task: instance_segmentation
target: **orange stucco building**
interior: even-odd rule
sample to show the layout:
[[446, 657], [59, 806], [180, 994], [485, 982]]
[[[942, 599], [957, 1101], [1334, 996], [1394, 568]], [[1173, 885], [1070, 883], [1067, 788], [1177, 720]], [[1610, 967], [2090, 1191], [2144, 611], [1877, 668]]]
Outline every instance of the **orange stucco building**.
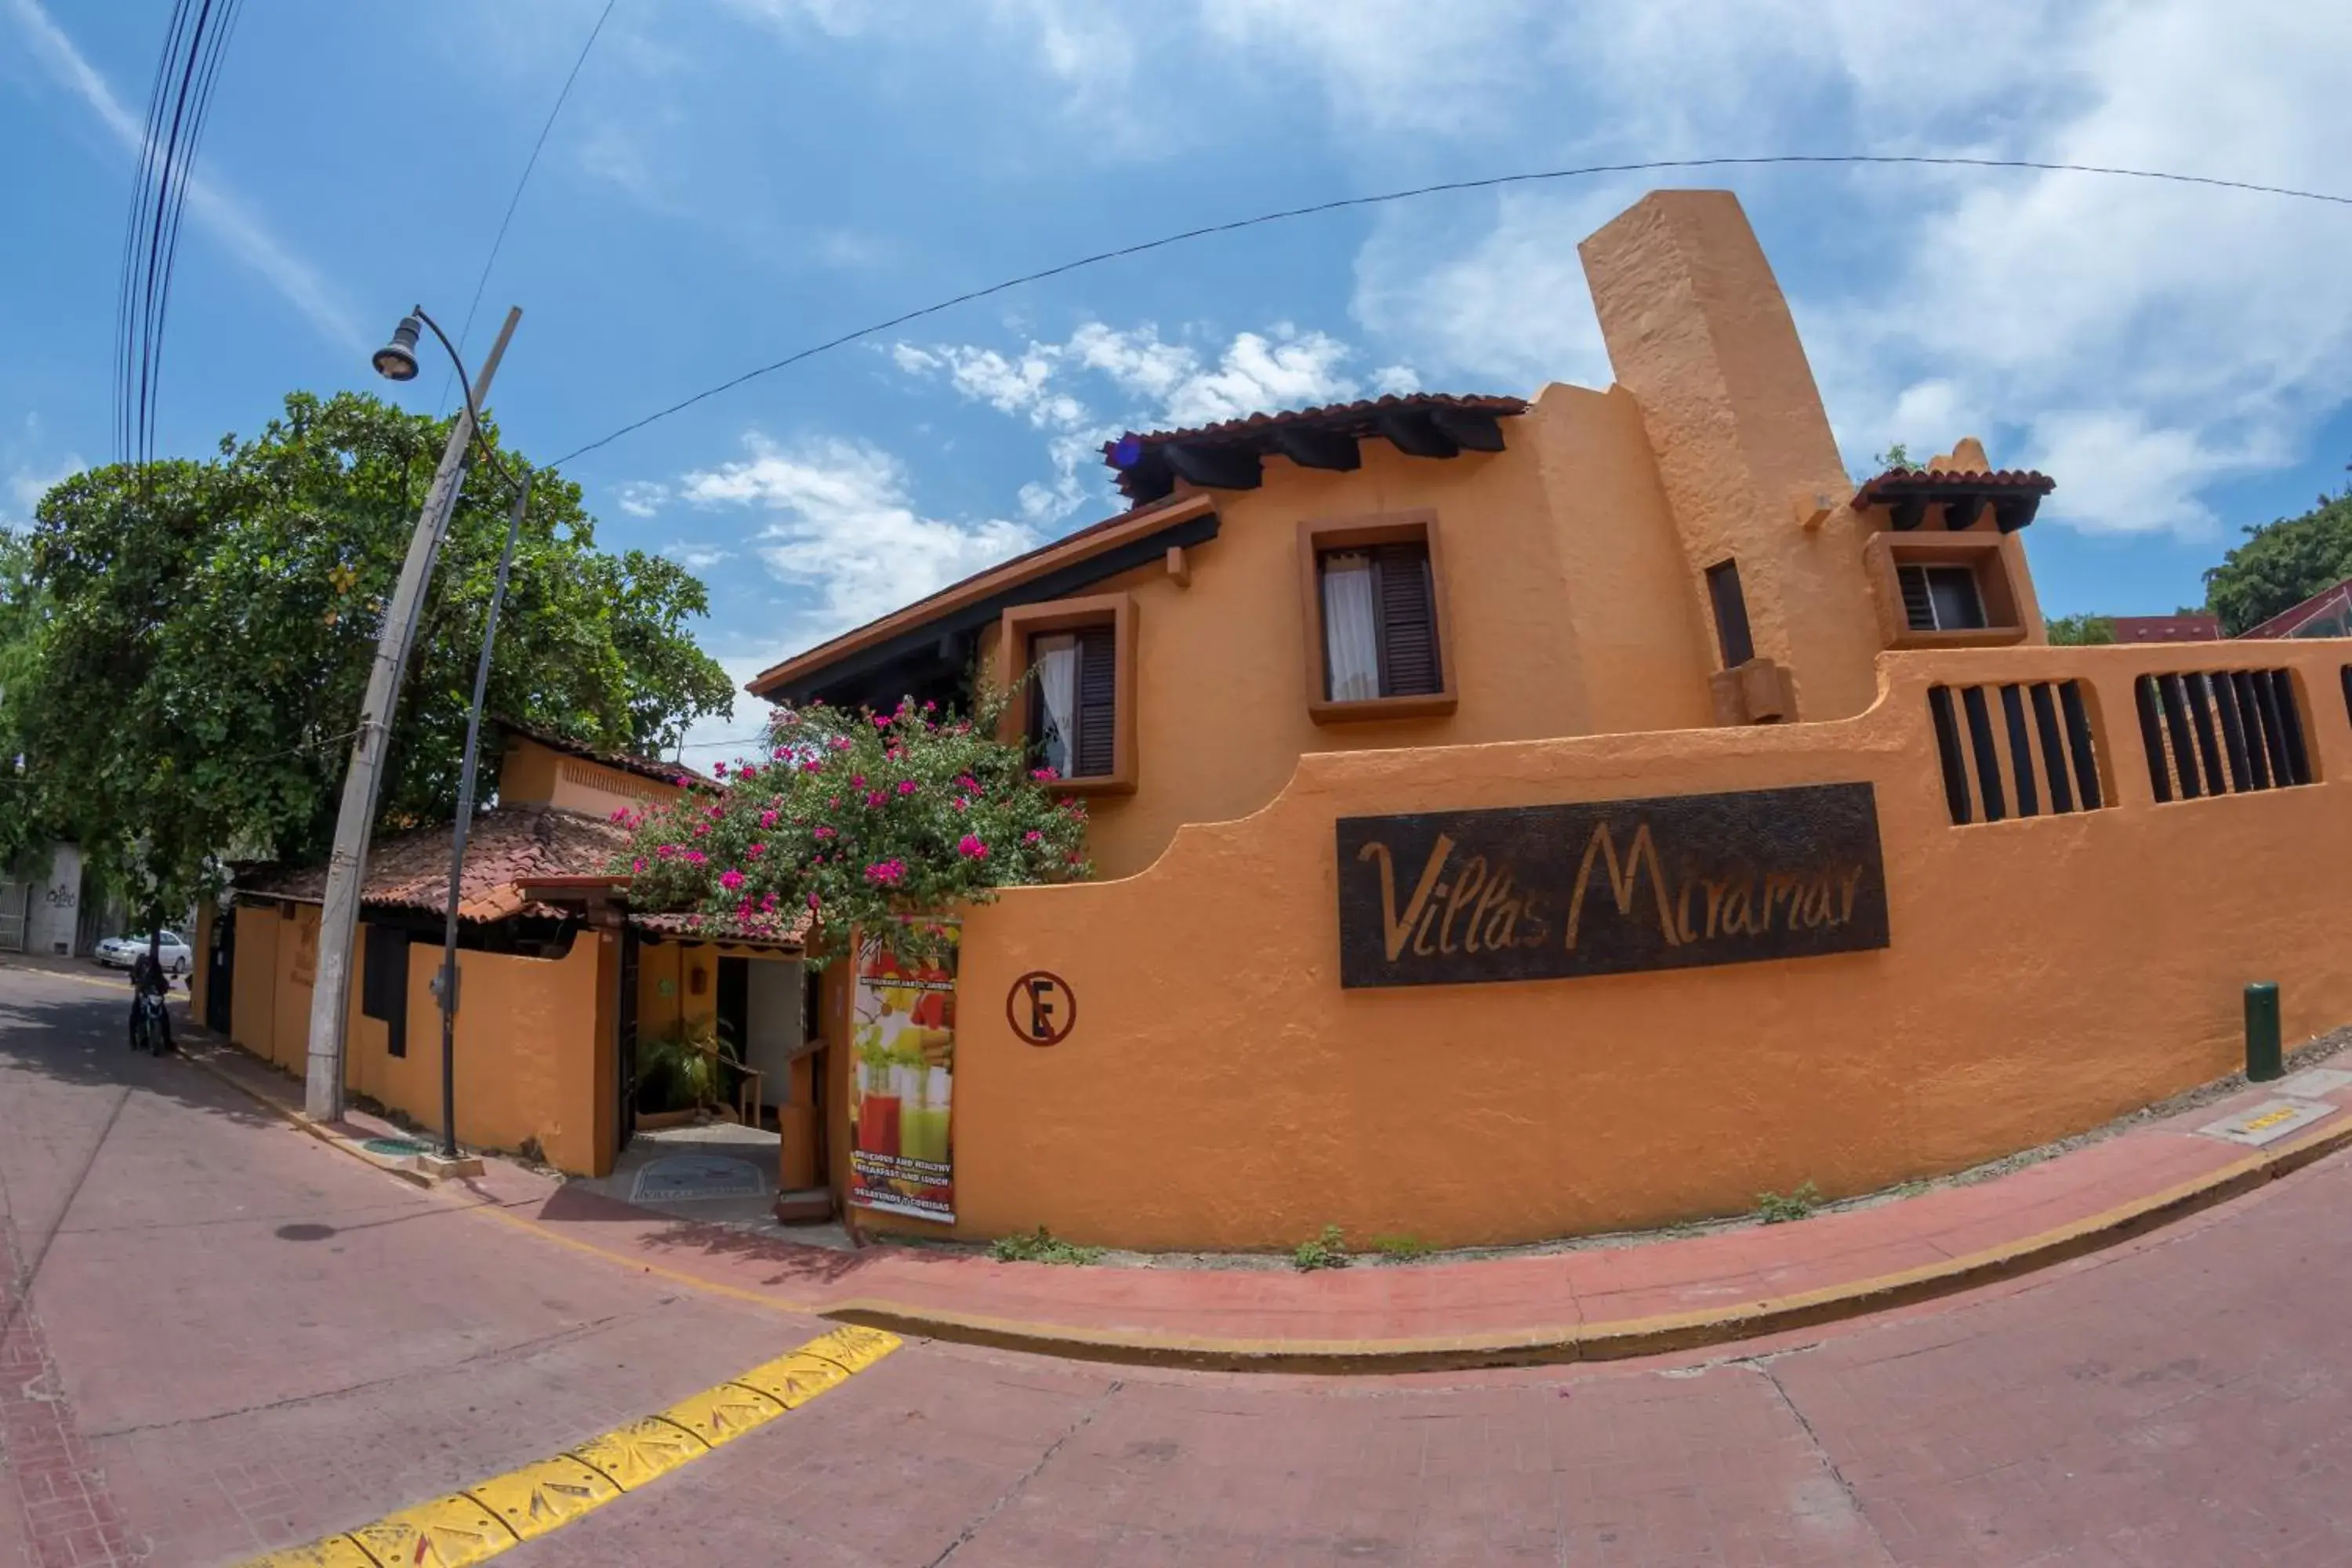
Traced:
[[[2021, 539], [2051, 479], [1998, 468], [1960, 433], [1926, 469], [1848, 478], [1790, 310], [1733, 196], [1670, 191], [1644, 198], [1581, 247], [1616, 384], [1513, 397], [1410, 396], [1124, 437], [1106, 451], [1132, 509], [774, 666], [750, 687], [776, 702], [958, 700], [970, 669], [1028, 682], [1010, 721], [1090, 805], [1096, 882], [1013, 890], [963, 919], [953, 1076], [954, 1231], [980, 1237], [1045, 1226], [1074, 1240], [1151, 1247], [1288, 1247], [1327, 1225], [1445, 1245], [1507, 1242], [1735, 1211], [1809, 1180], [1834, 1196], [1949, 1170], [2072, 1131], [2230, 1069], [2245, 982], [2282, 982], [2290, 1031], [2305, 1034], [2352, 1013], [2352, 983], [2329, 953], [2348, 833], [2328, 791], [2352, 763], [2341, 645], [2048, 647]], [[845, 1187], [853, 1140], [848, 1050], [829, 1050], [830, 1179]], [[833, 969], [813, 1027], [843, 1047], [861, 1024], [852, 977]], [[1041, 974], [1063, 1010], [1052, 1031], [1022, 1022]]]
[[[760, 1073], [752, 1115], [781, 1133], [784, 1174], [814, 1186], [821, 1157], [798, 946], [604, 907], [584, 910], [570, 895], [605, 878], [629, 837], [613, 815], [674, 798], [708, 782], [671, 763], [598, 753], [556, 736], [509, 725], [492, 805], [470, 828], [460, 887], [460, 984], [454, 1045], [458, 1139], [470, 1147], [533, 1153], [570, 1174], [604, 1175], [632, 1134], [638, 1045], [725, 1022], [731, 1040]], [[440, 1014], [430, 985], [441, 963], [451, 832], [445, 826], [383, 836], [372, 847], [353, 960], [346, 1053], [346, 1089], [437, 1132], [441, 1101]], [[266, 869], [239, 879], [229, 908], [200, 910], [194, 1014], [241, 1047], [298, 1075], [305, 1069], [310, 992], [315, 977], [324, 869]]]

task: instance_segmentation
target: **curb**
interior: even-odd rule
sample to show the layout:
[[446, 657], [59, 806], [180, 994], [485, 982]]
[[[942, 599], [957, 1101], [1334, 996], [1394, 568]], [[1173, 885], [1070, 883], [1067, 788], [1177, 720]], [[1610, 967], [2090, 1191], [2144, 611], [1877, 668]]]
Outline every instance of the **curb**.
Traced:
[[[2249, 1193], [2352, 1144], [2352, 1111], [2339, 1108], [2341, 1123], [2241, 1159], [2198, 1178], [2037, 1235], [1940, 1263], [1727, 1309], [1464, 1335], [1357, 1340], [1273, 1340], [1081, 1328], [913, 1306], [881, 1298], [855, 1298], [823, 1307], [761, 1297], [761, 1304], [837, 1322], [919, 1338], [1087, 1362], [1191, 1370], [1336, 1375], [1376, 1375], [1619, 1360], [1699, 1349], [1846, 1321], [2020, 1278], [2120, 1244]], [[320, 1142], [413, 1184], [429, 1189], [437, 1184], [407, 1160], [384, 1157], [275, 1101], [199, 1055], [184, 1051], [183, 1057]], [[650, 1268], [641, 1259], [559, 1234], [522, 1216], [492, 1211], [496, 1217], [634, 1270]], [[751, 1294], [667, 1268], [656, 1270], [692, 1288], [729, 1295]]]
[[[183, 1045], [178, 1057], [251, 1100], [280, 1120], [340, 1152], [416, 1186], [429, 1189], [447, 1181], [482, 1173], [479, 1158], [468, 1156], [449, 1163], [435, 1153], [388, 1155], [367, 1149], [365, 1141], [337, 1131], [280, 1103], [218, 1065], [211, 1058], [219, 1051], [238, 1049], [234, 1045], [221, 1046], [206, 1032], [202, 1039], [203, 1050], [192, 1050]], [[195, 1043], [197, 1029], [190, 1026], [191, 1044]]]
[[1195, 1370], [1344, 1375], [1368, 1375], [1618, 1360], [1686, 1351], [1832, 1323], [1958, 1293], [2040, 1271], [2129, 1240], [2240, 1196], [2352, 1144], [2352, 1114], [2340, 1125], [2246, 1158], [2184, 1184], [2015, 1242], [1937, 1264], [1730, 1309], [1473, 1335], [1349, 1341], [1228, 1339], [1143, 1331], [1092, 1331], [905, 1306], [884, 1300], [856, 1300], [825, 1309], [820, 1317], [901, 1334], [1085, 1361]]

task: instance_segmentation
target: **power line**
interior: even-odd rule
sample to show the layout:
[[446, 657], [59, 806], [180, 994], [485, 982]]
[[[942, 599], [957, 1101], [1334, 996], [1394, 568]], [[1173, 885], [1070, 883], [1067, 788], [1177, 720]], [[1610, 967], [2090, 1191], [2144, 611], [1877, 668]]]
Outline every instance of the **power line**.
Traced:
[[2028, 160], [1928, 155], [1855, 154], [1776, 154], [1656, 160], [1531, 172], [1440, 183], [1376, 195], [1340, 198], [1202, 226], [1090, 255], [960, 294], [829, 339], [703, 390], [590, 441], [554, 460], [559, 466], [731, 389], [836, 348], [950, 309], [1051, 278], [1204, 237], [1292, 219], [1441, 194], [1606, 174], [1737, 166], [1798, 165], [1913, 165], [2085, 174], [2229, 189], [2351, 206], [2352, 196], [2243, 181], [2150, 170]]
[[[484, 264], [457, 341], [460, 352], [467, 342], [491, 271], [520, 200], [553, 127], [585, 62], [618, 0], [607, 0], [584, 43], [553, 103], [515, 187]], [[446, 371], [439, 402], [445, 407], [455, 374], [454, 367]]]

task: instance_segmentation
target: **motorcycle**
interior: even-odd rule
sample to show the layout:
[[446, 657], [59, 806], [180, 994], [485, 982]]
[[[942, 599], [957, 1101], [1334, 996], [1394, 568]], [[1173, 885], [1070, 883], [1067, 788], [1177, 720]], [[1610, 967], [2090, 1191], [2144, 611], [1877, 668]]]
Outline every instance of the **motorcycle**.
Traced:
[[142, 990], [135, 1003], [131, 1032], [131, 1044], [133, 1050], [161, 1057], [166, 1055], [169, 1048], [168, 1025], [164, 1014], [164, 1000], [161, 994]]

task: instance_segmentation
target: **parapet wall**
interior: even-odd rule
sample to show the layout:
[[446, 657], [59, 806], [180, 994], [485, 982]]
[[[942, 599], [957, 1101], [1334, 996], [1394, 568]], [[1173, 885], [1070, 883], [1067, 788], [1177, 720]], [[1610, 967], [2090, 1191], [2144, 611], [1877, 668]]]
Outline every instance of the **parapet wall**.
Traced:
[[[1044, 1226], [1072, 1240], [1157, 1248], [1286, 1247], [1333, 1223], [1359, 1240], [1405, 1234], [1439, 1246], [1517, 1242], [1742, 1211], [1810, 1180], [1832, 1197], [1953, 1170], [2074, 1132], [2233, 1068], [2245, 983], [2280, 982], [2290, 1042], [2352, 1018], [2352, 971], [2340, 951], [2352, 886], [2352, 749], [2345, 674], [2352, 642], [1984, 650], [1883, 656], [1877, 703], [1843, 721], [1307, 756], [1280, 796], [1244, 820], [1186, 827], [1149, 870], [1118, 881], [1015, 891], [969, 916], [961, 968], [955, 1152], [960, 1232], [988, 1237]], [[1868, 784], [1881, 854], [1885, 945], [1832, 952], [1854, 909], [1840, 889], [1718, 886], [1635, 885], [1629, 817], [1585, 891], [1584, 923], [1651, 922], [1682, 966], [1491, 983], [1342, 987], [1339, 819], [1820, 786]], [[1006, 999], [1018, 976], [1040, 969], [1064, 980], [1079, 1010], [1067, 1039], [1040, 1049], [1013, 1032]], [[1720, 964], [1682, 941], [1774, 921], [1815, 954]], [[1594, 862], [1581, 826], [1565, 864]], [[1435, 923], [1402, 940], [1447, 941]]]

